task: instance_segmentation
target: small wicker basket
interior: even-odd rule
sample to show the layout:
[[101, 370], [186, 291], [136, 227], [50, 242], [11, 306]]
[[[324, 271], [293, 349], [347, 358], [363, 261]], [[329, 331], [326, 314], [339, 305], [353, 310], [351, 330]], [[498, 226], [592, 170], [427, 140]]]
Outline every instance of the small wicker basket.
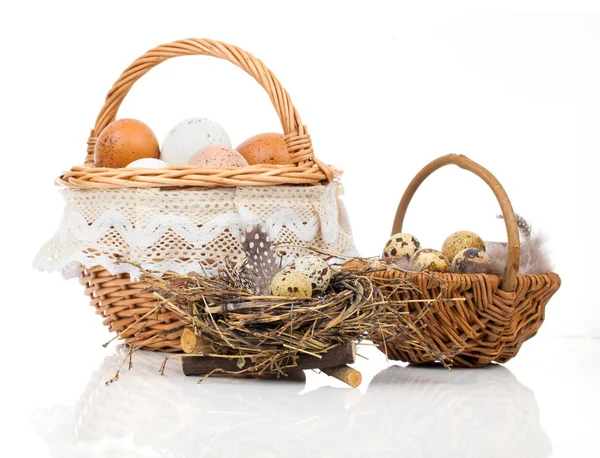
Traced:
[[[155, 47], [133, 62], [122, 74], [108, 93], [89, 138], [85, 166], [75, 166], [56, 180], [57, 184], [66, 188], [91, 190], [105, 188], [145, 188], [180, 189], [190, 191], [220, 187], [293, 185], [319, 185], [331, 182], [333, 178], [333, 170], [315, 158], [310, 137], [288, 93], [263, 62], [239, 48], [221, 42], [205, 39], [186, 39]], [[97, 138], [104, 128], [113, 121], [122, 102], [135, 82], [155, 66], [176, 56], [203, 55], [220, 58], [235, 64], [255, 79], [267, 92], [280, 120], [291, 159], [291, 165], [277, 165], [263, 164], [240, 168], [207, 169], [190, 166], [173, 166], [162, 169], [94, 168], [94, 147]], [[181, 322], [173, 313], [150, 313], [157, 303], [151, 292], [143, 291], [148, 285], [141, 281], [131, 281], [128, 274], [112, 274], [101, 266], [82, 269], [81, 283], [85, 286], [85, 292], [98, 313], [104, 317], [104, 323], [128, 343], [135, 341], [136, 345], [148, 350], [180, 351]], [[148, 314], [147, 318], [132, 326], [134, 322]]]
[[[504, 363], [515, 356], [524, 342], [536, 334], [544, 319], [545, 305], [560, 286], [560, 277], [554, 273], [530, 275], [518, 274], [520, 258], [520, 247], [519, 232], [513, 208], [504, 189], [495, 177], [483, 167], [462, 155], [447, 155], [434, 160], [421, 170], [410, 183], [399, 204], [392, 229], [392, 234], [401, 232], [408, 206], [414, 194], [423, 181], [432, 173], [443, 166], [454, 164], [477, 175], [492, 189], [500, 205], [508, 234], [508, 255], [506, 268], [502, 278], [489, 274], [417, 273], [390, 269], [369, 275], [382, 279], [400, 278], [409, 280], [418, 287], [422, 298], [431, 299], [429, 305], [418, 302], [408, 302], [401, 306], [403, 312], [411, 312], [405, 317], [418, 327], [441, 351], [458, 352], [453, 358], [453, 366], [478, 367], [494, 362]], [[391, 359], [420, 364], [432, 362], [431, 352], [416, 347], [406, 350], [406, 346], [397, 346], [392, 339], [380, 345]], [[394, 292], [393, 300], [417, 299], [407, 292]], [[440, 294], [444, 298], [463, 298], [463, 301], [434, 301]], [[429, 313], [420, 314], [425, 307], [430, 307]], [[419, 323], [413, 321], [419, 316], [423, 316]]]

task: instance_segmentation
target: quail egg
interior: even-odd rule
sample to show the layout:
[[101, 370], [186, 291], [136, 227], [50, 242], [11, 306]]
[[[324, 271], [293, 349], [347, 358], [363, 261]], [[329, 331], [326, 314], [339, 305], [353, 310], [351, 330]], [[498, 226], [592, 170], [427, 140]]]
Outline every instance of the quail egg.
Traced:
[[400, 258], [404, 257], [408, 259], [417, 252], [420, 247], [420, 243], [413, 235], [405, 233], [399, 233], [391, 236], [384, 248], [383, 255], [384, 258], [392, 257], [395, 258]]
[[447, 237], [443, 244], [442, 251], [450, 263], [451, 263], [458, 252], [468, 248], [475, 248], [479, 250], [485, 251], [485, 242], [476, 234], [469, 231], [460, 231], [454, 233]]
[[270, 291], [273, 296], [284, 296], [302, 298], [308, 298], [312, 297], [312, 290], [311, 281], [307, 276], [295, 271], [286, 270], [284, 269], [275, 275], [272, 280], [270, 286]]
[[449, 262], [447, 258], [439, 251], [432, 249], [425, 248], [418, 251], [412, 256], [412, 262], [415, 270], [420, 271], [445, 272], [448, 270]]
[[450, 269], [453, 273], [475, 274], [488, 272], [491, 264], [491, 259], [484, 251], [474, 248], [467, 248], [457, 253], [452, 262]]
[[332, 272], [327, 262], [316, 256], [312, 255], [307, 255], [299, 257], [290, 263], [285, 269], [286, 270], [300, 273], [311, 279], [311, 286], [313, 291], [318, 291], [322, 292], [326, 290], [329, 285], [332, 276]]

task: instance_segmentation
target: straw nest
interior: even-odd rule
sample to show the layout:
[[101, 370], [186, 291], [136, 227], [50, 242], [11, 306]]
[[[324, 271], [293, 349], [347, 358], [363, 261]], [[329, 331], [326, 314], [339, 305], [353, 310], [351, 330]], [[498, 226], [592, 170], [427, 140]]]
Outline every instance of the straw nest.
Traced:
[[432, 299], [418, 299], [420, 293], [412, 283], [401, 279], [391, 279], [384, 286], [366, 275], [388, 266], [377, 266], [370, 262], [370, 267], [359, 270], [335, 270], [329, 288], [318, 297], [306, 299], [256, 295], [251, 285], [232, 267], [224, 267], [217, 277], [208, 277], [197, 274], [184, 275], [175, 273], [167, 273], [160, 276], [145, 271], [143, 277], [150, 285], [150, 289], [159, 300], [156, 312], [166, 309], [175, 313], [180, 317], [182, 329], [192, 330], [201, 343], [203, 356], [237, 360], [242, 373], [283, 375], [285, 370], [293, 368], [301, 355], [311, 355], [318, 358], [330, 350], [350, 342], [358, 343], [365, 340], [377, 340], [384, 348], [387, 341], [401, 342], [408, 347], [418, 347], [430, 353], [439, 361], [449, 361], [451, 354], [439, 352], [433, 342], [426, 338], [419, 326], [420, 317], [412, 316], [407, 321], [407, 314], [398, 310], [400, 302], [391, 300], [394, 291], [411, 291], [411, 301], [424, 302], [422, 314], [426, 314]]

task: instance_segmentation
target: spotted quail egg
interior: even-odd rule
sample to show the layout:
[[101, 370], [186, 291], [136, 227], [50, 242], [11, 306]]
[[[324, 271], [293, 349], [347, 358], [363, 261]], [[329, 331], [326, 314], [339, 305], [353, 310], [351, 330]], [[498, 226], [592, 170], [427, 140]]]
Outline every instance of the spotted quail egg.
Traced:
[[298, 272], [284, 269], [274, 276], [271, 282], [270, 288], [272, 296], [284, 296], [302, 298], [308, 298], [312, 297], [312, 291], [311, 280], [305, 275]]
[[297, 272], [302, 274], [309, 278], [311, 281], [312, 290], [321, 292], [326, 290], [329, 285], [332, 276], [332, 272], [327, 262], [316, 256], [312, 255], [307, 255], [299, 257], [290, 263], [285, 269], [286, 270]]
[[384, 247], [383, 256], [385, 258], [391, 257], [396, 258], [400, 258], [404, 257], [408, 259], [420, 248], [420, 243], [413, 235], [405, 233], [399, 233], [391, 236]]
[[460, 231], [454, 233], [447, 237], [443, 244], [442, 251], [450, 263], [452, 262], [457, 253], [468, 248], [475, 248], [479, 250], [485, 251], [485, 242], [476, 234], [469, 231]]
[[447, 258], [439, 251], [432, 249], [426, 248], [418, 251], [413, 255], [412, 260], [415, 270], [420, 271], [445, 272], [448, 270], [449, 262]]
[[467, 248], [457, 253], [453, 260], [450, 268], [451, 272], [456, 273], [475, 274], [488, 272], [491, 262], [490, 258], [484, 251], [474, 248]]

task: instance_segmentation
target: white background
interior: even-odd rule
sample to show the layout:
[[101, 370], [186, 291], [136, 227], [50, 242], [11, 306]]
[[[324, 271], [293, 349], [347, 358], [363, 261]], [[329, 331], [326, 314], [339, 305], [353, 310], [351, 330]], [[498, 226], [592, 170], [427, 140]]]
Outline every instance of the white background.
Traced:
[[[592, 1], [428, 2], [419, 7], [394, 1], [332, 2], [306, 1], [298, 2], [175, 1], [17, 2], [2, 7], [0, 34], [3, 43], [0, 94], [2, 145], [1, 273], [5, 352], [9, 353], [3, 376], [11, 368], [15, 386], [23, 383], [35, 391], [29, 406], [43, 404], [45, 386], [51, 386], [54, 399], [65, 399], [83, 383], [107, 350], [98, 347], [108, 336], [84, 298], [78, 282], [31, 270], [31, 260], [58, 225], [63, 202], [51, 181], [62, 171], [82, 162], [88, 134], [110, 86], [131, 61], [155, 45], [186, 37], [207, 37], [237, 44], [265, 61], [288, 90], [312, 136], [315, 152], [321, 159], [344, 170], [345, 200], [353, 224], [356, 243], [363, 255], [377, 255], [388, 237], [397, 203], [407, 183], [422, 166], [439, 155], [462, 152], [491, 170], [503, 182], [516, 210], [548, 236], [556, 269], [564, 283], [549, 305], [545, 323], [536, 339], [559, 337], [599, 338], [600, 334], [600, 301], [595, 291], [598, 264], [599, 196], [596, 167], [600, 146], [600, 8]], [[223, 124], [236, 144], [255, 133], [280, 130], [268, 98], [251, 78], [229, 63], [203, 57], [173, 59], [150, 72], [137, 83], [121, 107], [120, 116], [138, 118], [152, 127], [160, 141], [171, 126], [188, 116], [206, 116]], [[459, 229], [473, 230], [489, 240], [504, 237], [493, 195], [473, 176], [456, 168], [447, 168], [429, 179], [412, 202], [405, 229], [418, 237], [424, 246], [437, 248], [448, 234]], [[45, 353], [50, 348], [62, 353], [81, 370], [66, 370], [51, 358], [36, 358], [40, 378], [23, 382], [18, 373], [28, 367], [26, 355]], [[15, 411], [16, 422], [28, 416], [27, 406]], [[35, 450], [46, 450], [38, 438], [27, 443]]]

